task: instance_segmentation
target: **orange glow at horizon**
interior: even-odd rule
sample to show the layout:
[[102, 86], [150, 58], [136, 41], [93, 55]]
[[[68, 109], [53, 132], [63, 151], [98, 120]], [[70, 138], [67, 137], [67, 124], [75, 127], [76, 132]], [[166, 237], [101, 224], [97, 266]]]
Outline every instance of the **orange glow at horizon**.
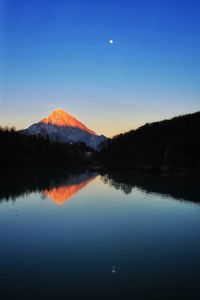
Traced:
[[[154, 115], [147, 118], [141, 117], [140, 115], [134, 116], [126, 116], [126, 118], [120, 118], [120, 122], [119, 119], [119, 115], [115, 116], [109, 115], [109, 117], [106, 117], [107, 112], [102, 113], [104, 117], [103, 121], [95, 116], [94, 115], [90, 116], [86, 115], [85, 117], [86, 121], [88, 118], [90, 122], [90, 128], [94, 128], [94, 132], [90, 129], [89, 133], [95, 132], [92, 134], [98, 134], [98, 135], [102, 134], [106, 136], [111, 138], [116, 135], [126, 132], [130, 130], [135, 129], [145, 124], [146, 121], [151, 122], [157, 120]], [[48, 123], [50, 115], [46, 118], [42, 118], [43, 112], [38, 116], [35, 114], [30, 112], [28, 121], [23, 114], [20, 118], [20, 115], [11, 115], [9, 119], [1, 123], [1, 126], [8, 126], [10, 127], [15, 126], [17, 130], [21, 130], [28, 127], [36, 122], [36, 120], [42, 120], [39, 122]], [[59, 120], [57, 118], [56, 123], [59, 124]], [[63, 123], [60, 123], [60, 126], [63, 125]], [[116, 121], [116, 117], [117, 119], [118, 121]]]
[[56, 187], [49, 190], [47, 189], [42, 191], [42, 193], [46, 196], [47, 196], [54, 202], [58, 205], [62, 205], [63, 203], [67, 201], [72, 197], [78, 192], [82, 189], [97, 177], [97, 175], [94, 176], [83, 182], [78, 184], [72, 184], [72, 185]]

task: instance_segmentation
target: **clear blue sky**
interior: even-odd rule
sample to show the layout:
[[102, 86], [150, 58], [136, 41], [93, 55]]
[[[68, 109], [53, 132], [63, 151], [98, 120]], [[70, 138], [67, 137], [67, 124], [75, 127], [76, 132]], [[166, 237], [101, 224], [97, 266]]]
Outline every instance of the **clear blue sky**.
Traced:
[[[25, 127], [45, 117], [55, 108], [62, 108], [74, 115], [98, 133], [102, 133], [108, 136], [134, 128], [144, 123], [158, 120], [189, 112], [200, 110], [200, 1], [190, 0], [136, 0], [47, 0], [0, 0], [0, 63], [1, 67], [0, 78], [0, 125], [14, 125], [18, 128]], [[114, 43], [109, 45], [109, 39], [113, 39]]]

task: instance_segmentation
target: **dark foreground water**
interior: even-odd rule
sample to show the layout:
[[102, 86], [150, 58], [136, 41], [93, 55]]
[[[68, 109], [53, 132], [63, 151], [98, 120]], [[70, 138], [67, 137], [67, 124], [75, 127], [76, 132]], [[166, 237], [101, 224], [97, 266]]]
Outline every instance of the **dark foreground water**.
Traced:
[[0, 300], [31, 299], [133, 299], [137, 300], [162, 299], [185, 299], [189, 300], [200, 299], [200, 204], [200, 182], [199, 178], [167, 177], [148, 177], [132, 175], [127, 178], [120, 175], [102, 177], [93, 173], [75, 174], [56, 181], [49, 181], [39, 185], [38, 190], [36, 183], [30, 180], [24, 184], [19, 179], [15, 178], [1, 186], [0, 195]]

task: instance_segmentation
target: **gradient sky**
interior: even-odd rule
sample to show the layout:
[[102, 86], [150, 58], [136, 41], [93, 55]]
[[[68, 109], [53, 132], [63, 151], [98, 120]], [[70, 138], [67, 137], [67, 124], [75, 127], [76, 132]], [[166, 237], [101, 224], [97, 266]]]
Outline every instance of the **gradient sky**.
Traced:
[[[135, 128], [145, 123], [200, 110], [200, 0], [168, 0], [75, 0], [0, 0], [0, 103], [0, 125], [15, 125], [17, 129], [26, 127], [48, 115], [54, 108], [62, 108], [69, 112], [95, 131], [109, 136]], [[109, 45], [109, 39], [113, 39], [114, 43]]]

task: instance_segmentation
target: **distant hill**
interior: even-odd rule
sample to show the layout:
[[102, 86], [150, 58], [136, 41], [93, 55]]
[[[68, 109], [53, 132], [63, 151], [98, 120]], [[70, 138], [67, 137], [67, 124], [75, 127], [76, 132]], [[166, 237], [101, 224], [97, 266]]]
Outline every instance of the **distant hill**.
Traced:
[[200, 171], [200, 112], [177, 117], [171, 119], [153, 123], [149, 123], [135, 130], [116, 136], [105, 143], [104, 147], [99, 155], [99, 160], [105, 169], [122, 170], [158, 171], [159, 172], [178, 171], [182, 172], [189, 171]]
[[106, 137], [102, 135], [97, 135], [95, 132], [88, 128], [74, 117], [68, 113], [61, 109], [56, 109], [47, 117], [25, 129], [20, 131], [22, 133], [28, 135], [39, 135], [52, 141], [67, 143], [77, 143], [82, 142], [93, 149], [98, 150], [100, 146], [100, 144], [106, 140]]

